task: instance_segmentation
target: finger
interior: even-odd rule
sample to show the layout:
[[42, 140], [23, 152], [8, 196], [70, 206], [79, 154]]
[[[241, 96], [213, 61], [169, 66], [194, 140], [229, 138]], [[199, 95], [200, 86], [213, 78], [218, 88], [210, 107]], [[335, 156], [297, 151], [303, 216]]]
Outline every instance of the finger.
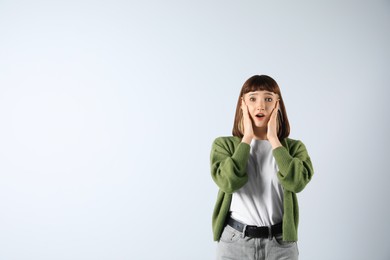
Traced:
[[276, 120], [278, 108], [279, 107], [275, 106], [271, 113], [270, 119], [275, 120]]
[[277, 100], [276, 102], [273, 109], [272, 108], [271, 116], [274, 116], [275, 112], [277, 109]]
[[276, 100], [274, 107], [274, 109], [278, 109], [279, 104], [279, 100], [280, 99]]
[[249, 108], [248, 110], [248, 106], [245, 104], [244, 100], [242, 103], [242, 107], [241, 107], [243, 111], [244, 115], [248, 114]]
[[273, 112], [274, 112], [276, 115], [278, 111], [280, 106], [279, 105], [279, 98], [276, 102], [275, 107]]

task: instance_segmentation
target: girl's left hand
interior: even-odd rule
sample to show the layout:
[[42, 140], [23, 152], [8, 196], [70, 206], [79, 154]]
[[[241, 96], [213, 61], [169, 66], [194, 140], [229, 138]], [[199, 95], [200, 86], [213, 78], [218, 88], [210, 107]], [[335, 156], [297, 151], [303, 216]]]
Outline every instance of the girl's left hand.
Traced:
[[277, 125], [278, 124], [277, 119], [279, 107], [279, 100], [277, 100], [275, 104], [275, 106], [271, 113], [271, 115], [267, 125], [267, 139], [271, 141], [272, 140], [278, 140]]

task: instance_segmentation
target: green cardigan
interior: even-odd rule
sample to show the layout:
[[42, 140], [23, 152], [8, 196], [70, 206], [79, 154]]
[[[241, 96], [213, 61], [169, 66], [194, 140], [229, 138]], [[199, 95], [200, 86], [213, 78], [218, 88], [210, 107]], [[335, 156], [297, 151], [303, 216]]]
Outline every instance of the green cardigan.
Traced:
[[[225, 220], [229, 212], [233, 193], [245, 185], [248, 180], [248, 176], [246, 170], [250, 152], [250, 145], [241, 141], [241, 138], [233, 136], [227, 137], [218, 137], [213, 142], [210, 156], [211, 168], [211, 174], [213, 179], [219, 188], [219, 190], [212, 218], [213, 235], [215, 241], [219, 241], [221, 235], [224, 227]], [[277, 176], [279, 181], [283, 188], [284, 192], [283, 229], [283, 241], [298, 241], [297, 231], [299, 218], [298, 203], [296, 193], [301, 192], [311, 179], [313, 174], [313, 168], [310, 158], [304, 145], [301, 141], [285, 138], [282, 142], [282, 146], [273, 150], [273, 154], [279, 169]]]

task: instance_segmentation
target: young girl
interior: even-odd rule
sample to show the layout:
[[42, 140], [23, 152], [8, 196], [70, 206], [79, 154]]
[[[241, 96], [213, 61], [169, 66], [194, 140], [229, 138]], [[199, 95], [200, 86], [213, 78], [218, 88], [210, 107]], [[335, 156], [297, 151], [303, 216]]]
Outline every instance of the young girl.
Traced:
[[212, 177], [219, 189], [216, 203], [212, 218], [214, 240], [218, 241], [217, 254], [217, 259], [235, 259], [239, 260], [250, 259], [298, 259], [297, 237], [298, 219], [298, 203], [296, 193], [302, 191], [313, 175], [313, 167], [309, 156], [304, 144], [300, 141], [288, 138], [290, 128], [282, 96], [278, 85], [274, 79], [265, 75], [255, 75], [246, 81], [241, 90], [237, 105], [233, 130], [233, 136], [216, 138], [212, 145], [211, 156], [211, 171]]

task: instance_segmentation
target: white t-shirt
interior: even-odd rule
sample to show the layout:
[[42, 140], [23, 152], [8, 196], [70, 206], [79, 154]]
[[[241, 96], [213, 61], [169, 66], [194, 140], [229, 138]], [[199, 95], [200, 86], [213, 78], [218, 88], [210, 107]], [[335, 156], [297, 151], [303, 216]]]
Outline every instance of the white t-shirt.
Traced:
[[232, 218], [248, 225], [263, 226], [270, 226], [281, 222], [283, 215], [283, 190], [277, 178], [278, 167], [272, 153], [272, 146], [268, 140], [258, 140], [252, 139], [249, 160], [247, 166], [248, 181], [242, 188], [235, 192], [233, 194], [232, 202], [230, 208]]

